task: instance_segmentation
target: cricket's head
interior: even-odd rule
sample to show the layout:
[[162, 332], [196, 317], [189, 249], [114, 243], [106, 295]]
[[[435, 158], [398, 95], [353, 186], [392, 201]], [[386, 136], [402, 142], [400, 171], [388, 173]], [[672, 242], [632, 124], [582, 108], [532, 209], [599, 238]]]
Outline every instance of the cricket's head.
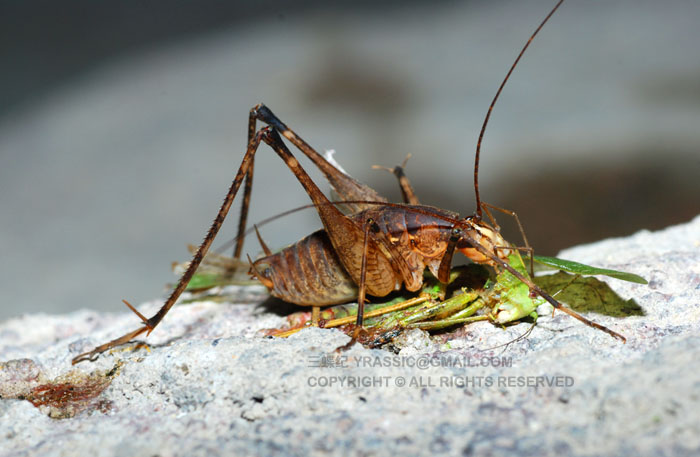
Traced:
[[460, 220], [459, 228], [467, 236], [462, 236], [456, 247], [457, 250], [476, 263], [496, 266], [496, 262], [482, 251], [475, 247], [475, 242], [486, 251], [495, 255], [502, 259], [506, 259], [510, 252], [509, 245], [503, 238], [498, 230], [474, 216], [470, 216]]

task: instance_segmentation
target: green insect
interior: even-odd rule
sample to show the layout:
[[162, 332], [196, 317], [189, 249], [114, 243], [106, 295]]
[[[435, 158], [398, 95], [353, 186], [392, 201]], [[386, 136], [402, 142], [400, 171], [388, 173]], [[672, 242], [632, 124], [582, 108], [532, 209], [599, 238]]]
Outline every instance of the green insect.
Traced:
[[[474, 264], [451, 269], [449, 282], [445, 285], [426, 271], [423, 289], [411, 298], [399, 293], [387, 301], [369, 304], [365, 308], [364, 326], [369, 331], [363, 342], [373, 347], [388, 343], [403, 330], [415, 328], [433, 332], [448, 329], [478, 321], [488, 321], [499, 325], [510, 324], [528, 318], [536, 322], [538, 315], [536, 310], [545, 300], [531, 294], [529, 287], [507, 270], [489, 279], [489, 270], [481, 265]], [[532, 258], [540, 266], [574, 274], [562, 278], [558, 275], [545, 275], [531, 278], [522, 257], [516, 252], [508, 257], [508, 264], [522, 275], [532, 279], [546, 291], [553, 295], [568, 289], [591, 288], [595, 294], [605, 294], [607, 289], [603, 283], [591, 286], [581, 279], [586, 276], [602, 275], [639, 284], [647, 284], [646, 280], [634, 274], [615, 270], [598, 268], [567, 260], [536, 255]], [[206, 300], [232, 301], [219, 290], [210, 291], [213, 287], [242, 284], [233, 274], [241, 264], [232, 258], [218, 255], [204, 260], [201, 271], [194, 276], [187, 289], [194, 294], [187, 302]], [[358, 304], [353, 303], [333, 306], [321, 311], [319, 325], [326, 328], [338, 328], [350, 335], [354, 332]], [[312, 324], [310, 312], [296, 312], [287, 317], [287, 327], [266, 331], [268, 335], [286, 337]]]

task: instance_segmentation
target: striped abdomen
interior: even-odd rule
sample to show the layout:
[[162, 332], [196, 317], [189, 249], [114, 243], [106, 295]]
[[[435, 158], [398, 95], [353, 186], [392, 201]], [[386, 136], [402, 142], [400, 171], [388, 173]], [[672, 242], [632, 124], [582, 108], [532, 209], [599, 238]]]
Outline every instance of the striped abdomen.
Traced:
[[319, 230], [274, 254], [256, 260], [251, 267], [258, 271], [259, 278], [268, 288], [273, 296], [288, 302], [304, 306], [323, 306], [350, 302], [357, 298], [358, 288], [342, 266], [325, 231]]

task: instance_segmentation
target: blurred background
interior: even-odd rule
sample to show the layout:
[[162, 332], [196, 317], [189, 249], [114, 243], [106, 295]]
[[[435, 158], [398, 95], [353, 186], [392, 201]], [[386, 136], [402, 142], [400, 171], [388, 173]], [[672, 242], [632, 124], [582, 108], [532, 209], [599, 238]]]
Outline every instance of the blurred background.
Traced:
[[[397, 202], [401, 198], [393, 175], [370, 169], [374, 163], [392, 167], [412, 153], [406, 169], [422, 202], [467, 214], [474, 210], [472, 172], [475, 141], [489, 102], [518, 51], [555, 1], [298, 1], [293, 3], [278, 0], [170, 2], [0, 1], [0, 285], [4, 291], [0, 319], [33, 312], [64, 312], [81, 308], [122, 311], [121, 298], [137, 303], [162, 295], [166, 283], [175, 281], [169, 263], [190, 258], [184, 246], [202, 240], [240, 163], [244, 149], [248, 109], [262, 101], [318, 150], [335, 149], [338, 162], [352, 175]], [[484, 201], [518, 211], [535, 251], [553, 256], [560, 248], [684, 222], [700, 211], [700, 3], [694, 0], [569, 1], [561, 8], [534, 41], [496, 106], [482, 149], [481, 178]], [[301, 187], [275, 154], [265, 147], [257, 157], [250, 223], [309, 202]], [[260, 228], [271, 247], [283, 247], [321, 226], [313, 211], [305, 211]], [[233, 237], [238, 212], [235, 207], [215, 245]], [[509, 240], [520, 240], [509, 217], [499, 217]], [[258, 242], [248, 242], [245, 250], [255, 257]]]

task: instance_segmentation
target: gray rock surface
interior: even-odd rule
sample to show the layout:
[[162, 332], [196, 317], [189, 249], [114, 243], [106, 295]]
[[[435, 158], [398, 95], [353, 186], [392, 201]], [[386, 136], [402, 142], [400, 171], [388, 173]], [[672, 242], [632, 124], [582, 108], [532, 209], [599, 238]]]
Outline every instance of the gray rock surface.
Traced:
[[[700, 354], [700, 216], [693, 221], [653, 233], [642, 231], [628, 238], [607, 240], [566, 250], [559, 257], [636, 273], [650, 280], [646, 286], [602, 278], [624, 299], [632, 299], [643, 309], [643, 315], [618, 318], [600, 315], [588, 316], [628, 337], [625, 345], [560, 313], [543, 315], [529, 337], [505, 347], [486, 351], [527, 331], [527, 322], [502, 329], [485, 322], [473, 324], [448, 344], [410, 333], [400, 354], [354, 347], [339, 357], [332, 351], [349, 339], [337, 330], [307, 329], [285, 340], [259, 337], [259, 330], [282, 325], [283, 317], [255, 305], [200, 303], [176, 306], [143, 346], [117, 350], [72, 368], [69, 362], [75, 355], [135, 327], [137, 323], [129, 312], [106, 315], [84, 310], [66, 315], [27, 315], [0, 323], [0, 455], [185, 456], [208, 455], [512, 455], [696, 455], [700, 448]], [[160, 300], [139, 306], [148, 315], [160, 305]]]

